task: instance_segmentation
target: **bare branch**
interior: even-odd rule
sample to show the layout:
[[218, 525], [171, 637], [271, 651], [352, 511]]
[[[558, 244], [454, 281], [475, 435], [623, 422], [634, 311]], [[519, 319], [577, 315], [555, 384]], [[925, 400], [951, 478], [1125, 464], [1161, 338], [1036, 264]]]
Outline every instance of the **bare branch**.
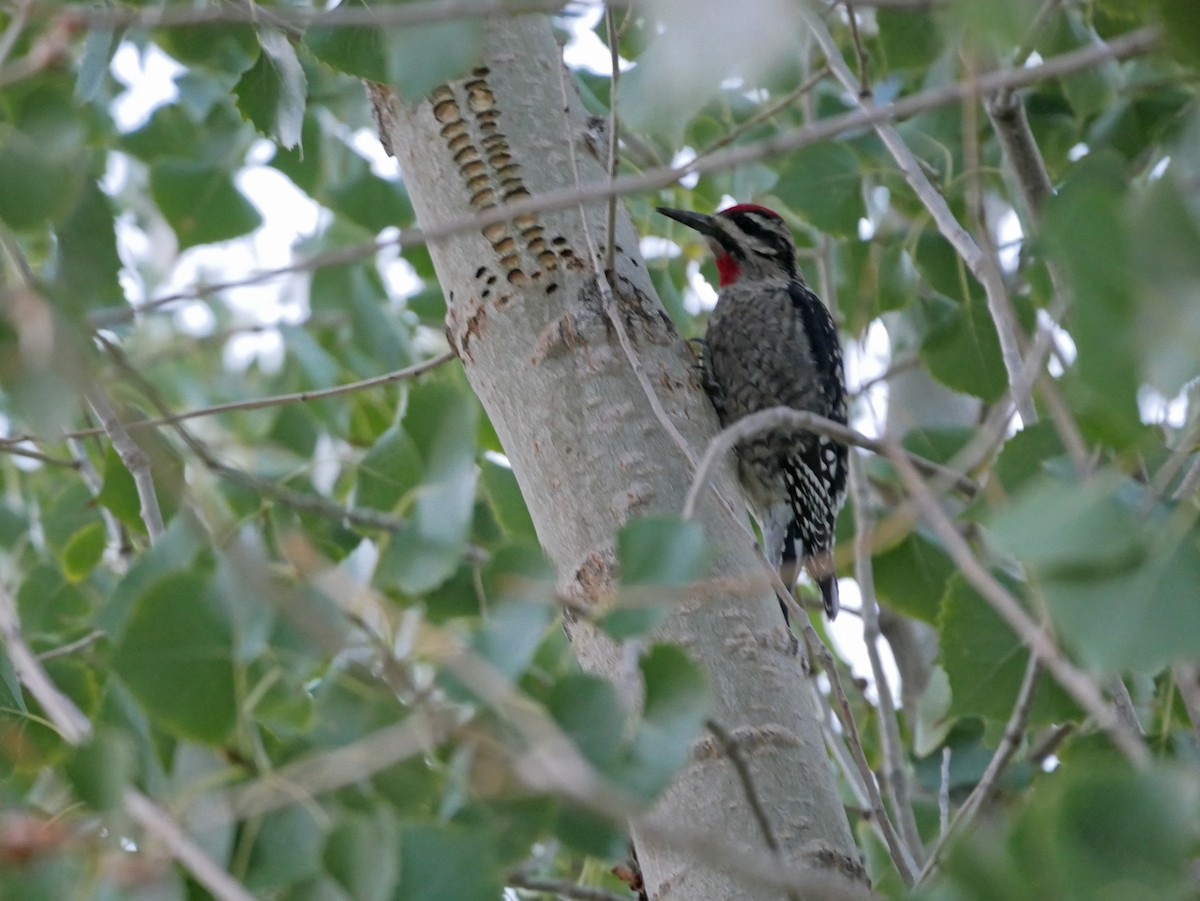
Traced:
[[585, 886], [567, 880], [540, 878], [517, 872], [506, 877], [506, 883], [509, 887], [544, 893], [549, 893], [577, 901], [629, 901], [630, 896], [626, 894], [618, 894], [602, 888]]
[[[698, 466], [682, 512], [683, 518], [692, 518], [700, 497], [712, 475], [713, 469], [722, 462], [739, 442], [764, 432], [780, 428], [792, 428], [827, 436], [847, 445], [861, 447], [886, 456], [892, 448], [887, 442], [868, 437], [846, 426], [810, 412], [797, 410], [787, 407], [773, 407], [744, 417], [723, 430], [712, 439]], [[933, 476], [941, 477], [968, 496], [979, 490], [977, 483], [958, 472], [914, 454], [901, 451], [913, 466]]]
[[161, 537], [165, 530], [154, 483], [150, 459], [132, 437], [120, 419], [107, 395], [98, 383], [93, 382], [86, 392], [88, 402], [99, 419], [117, 454], [133, 478], [140, 503], [140, 514], [151, 541], [155, 542]]
[[940, 537], [944, 547], [966, 579], [987, 601], [1063, 687], [1096, 721], [1110, 736], [1115, 746], [1133, 763], [1142, 767], [1149, 762], [1149, 752], [1141, 738], [1126, 728], [1090, 677], [1071, 663], [1040, 626], [1026, 612], [1019, 602], [978, 560], [905, 455], [897, 449], [891, 448], [890, 458], [926, 521]]
[[907, 849], [900, 839], [883, 803], [875, 776], [870, 767], [865, 755], [858, 730], [833, 657], [806, 618], [801, 621], [801, 627], [807, 636], [809, 645], [815, 652], [829, 678], [840, 720], [845, 731], [851, 752], [868, 796], [872, 819], [883, 838], [898, 872], [907, 887], [914, 884], [914, 863]]
[[918, 865], [923, 859], [923, 846], [911, 804], [907, 767], [892, 690], [883, 667], [878, 645], [880, 639], [879, 608], [874, 588], [871, 541], [874, 521], [869, 486], [860, 456], [854, 452], [850, 456], [849, 476], [855, 524], [855, 577], [861, 594], [864, 640], [878, 698], [878, 714], [886, 774], [884, 786], [908, 850]]
[[1100, 44], [1056, 56], [1037, 66], [982, 75], [974, 84], [951, 83], [907, 97], [889, 105], [862, 107], [844, 114], [828, 117], [757, 142], [733, 147], [677, 167], [665, 167], [570, 188], [550, 191], [476, 214], [455, 217], [430, 230], [405, 229], [392, 239], [342, 247], [281, 267], [155, 299], [134, 307], [101, 311], [88, 317], [93, 328], [114, 325], [174, 302], [194, 299], [231, 288], [262, 283], [288, 274], [357, 261], [393, 245], [410, 246], [512, 220], [520, 215], [565, 209], [583, 203], [667, 187], [689, 174], [721, 171], [806, 147], [867, 126], [896, 121], [959, 102], [965, 97], [1018, 87], [1088, 69], [1106, 61], [1146, 53], [1158, 44], [1161, 32], [1156, 28], [1145, 28]]
[[934, 871], [951, 837], [966, 828], [989, 798], [1000, 776], [1014, 755], [1023, 738], [1035, 694], [1037, 679], [1040, 670], [1037, 656], [1031, 653], [1017, 696], [1015, 704], [998, 747], [980, 779], [947, 828], [943, 828], [929, 858], [917, 879], [917, 885], [922, 884]]
[[8, 655], [18, 678], [42, 707], [46, 717], [67, 743], [74, 745], [83, 742], [92, 732], [91, 724], [74, 702], [57, 688], [47, 674], [39, 659], [31, 650], [22, 636], [17, 610], [14, 600], [6, 588], [0, 584], [0, 634], [3, 638]]
[[780, 853], [779, 844], [767, 813], [764, 808], [747, 761], [742, 754], [736, 739], [715, 720], [709, 718], [705, 725], [715, 738], [725, 756], [733, 767], [742, 783], [743, 791], [769, 851], [778, 858]]
[[239, 882], [215, 863], [181, 828], [164, 810], [136, 789], [130, 788], [125, 791], [123, 805], [124, 811], [146, 831], [147, 837], [162, 843], [179, 862], [191, 873], [193, 877], [219, 901], [255, 901], [255, 897]]
[[[999, 270], [955, 217], [945, 199], [929, 180], [917, 159], [889, 119], [870, 123], [894, 159], [912, 190], [929, 212], [941, 233], [956, 251], [985, 290], [990, 313], [995, 323], [1005, 367], [1011, 384], [1015, 384], [1021, 361], [1020, 326], [1009, 299]], [[848, 91], [855, 92], [860, 88], [843, 58], [836, 42], [823, 21], [806, 2], [799, 5], [801, 13], [825, 55], [835, 76]], [[1014, 399], [1023, 419], [1028, 422], [1035, 422], [1036, 414], [1030, 396], [1014, 394]], [[983, 79], [972, 78], [960, 83], [962, 100], [972, 100], [983, 91]], [[865, 110], [874, 109], [871, 97], [859, 95], [859, 106]]]

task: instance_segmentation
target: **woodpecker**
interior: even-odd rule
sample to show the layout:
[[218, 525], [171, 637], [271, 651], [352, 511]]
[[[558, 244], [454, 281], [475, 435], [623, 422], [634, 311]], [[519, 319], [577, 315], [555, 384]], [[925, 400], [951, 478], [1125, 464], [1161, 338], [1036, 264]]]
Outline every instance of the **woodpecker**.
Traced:
[[[780, 406], [809, 411], [843, 424], [848, 420], [842, 355], [835, 324], [827, 307], [807, 285], [797, 265], [794, 238], [778, 213], [757, 204], [737, 204], [711, 215], [660, 207], [657, 211], [703, 234], [714, 254], [721, 288], [701, 346], [699, 363], [704, 384], [723, 427], [760, 410]], [[791, 588], [803, 565], [820, 588], [827, 616], [833, 620], [840, 607], [832, 556], [835, 520], [846, 495], [847, 446], [811, 432], [784, 429], [747, 439], [736, 448], [739, 479], [761, 527], [765, 554]]]

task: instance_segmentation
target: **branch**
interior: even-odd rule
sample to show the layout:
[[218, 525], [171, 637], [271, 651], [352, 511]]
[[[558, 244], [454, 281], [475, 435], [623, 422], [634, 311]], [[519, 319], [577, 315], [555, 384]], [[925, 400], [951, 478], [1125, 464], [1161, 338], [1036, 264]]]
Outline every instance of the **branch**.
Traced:
[[73, 745], [80, 744], [90, 736], [92, 729], [91, 723], [70, 698], [61, 692], [54, 684], [22, 636], [16, 605], [8, 590], [0, 584], [0, 634], [3, 638], [13, 668], [18, 678], [42, 708], [47, 719], [67, 743]]
[[962, 101], [978, 94], [1019, 87], [1085, 70], [1105, 61], [1146, 53], [1155, 47], [1162, 36], [1158, 28], [1145, 28], [1103, 43], [1053, 57], [1039, 66], [986, 74], [972, 84], [951, 83], [907, 97], [889, 105], [861, 107], [850, 112], [818, 120], [803, 127], [694, 160], [679, 167], [665, 167], [545, 193], [468, 216], [458, 216], [424, 232], [417, 228], [405, 229], [391, 239], [343, 247], [275, 269], [261, 271], [239, 279], [181, 292], [133, 307], [101, 311], [88, 317], [89, 324], [96, 328], [118, 324], [171, 303], [199, 298], [213, 292], [265, 282], [291, 273], [353, 262], [393, 245], [412, 246], [514, 219], [525, 214], [561, 210], [584, 203], [666, 187], [691, 174], [721, 171], [774, 156], [781, 155], [875, 124], [895, 121]]
[[618, 894], [602, 888], [585, 886], [567, 880], [540, 878], [517, 872], [509, 875], [505, 881], [509, 887], [531, 891], [554, 894], [579, 901], [629, 901], [630, 896], [626, 894]]
[[[890, 121], [880, 120], [871, 123], [877, 134], [894, 159], [912, 190], [929, 212], [941, 233], [956, 251], [985, 290], [990, 313], [995, 323], [1004, 364], [1011, 384], [1015, 383], [1021, 360], [1019, 324], [1006, 292], [1001, 274], [955, 217], [945, 199], [929, 180], [917, 159]], [[841, 55], [840, 49], [822, 19], [805, 3], [800, 3], [800, 11], [826, 57], [835, 75], [848, 92], [857, 92], [860, 87]], [[1023, 419], [1027, 422], [1036, 421], [1036, 413], [1029, 395], [1013, 395]], [[971, 100], [984, 90], [983, 79], [971, 79], [961, 84], [961, 100]], [[859, 107], [865, 110], [874, 109], [874, 103], [870, 96], [859, 93]]]
[[893, 861], [906, 887], [914, 885], [914, 869], [910, 854], [900, 839], [883, 803], [875, 776], [870, 767], [865, 755], [858, 730], [834, 660], [806, 617], [798, 621], [828, 676], [836, 701], [836, 705], [852, 754], [868, 796], [872, 820], [881, 833]]
[[917, 880], [918, 887], [934, 872], [941, 856], [952, 836], [966, 828], [990, 796], [999, 777], [1014, 755], [1023, 737], [1035, 694], [1039, 665], [1036, 655], [1030, 655], [1015, 704], [998, 747], [977, 784], [959, 810], [949, 827], [943, 830]]
[[714, 719], [707, 719], [706, 726], [714, 737], [737, 774], [740, 781], [749, 806], [757, 822], [768, 850], [778, 859], [780, 854], [779, 844], [754, 782], [748, 763], [742, 754], [735, 738]]
[[916, 468], [932, 476], [944, 478], [964, 494], [973, 495], [979, 487], [975, 481], [956, 471], [906, 451], [896, 449], [887, 442], [866, 436], [849, 427], [809, 412], [781, 406], [763, 410], [742, 418], [720, 432], [711, 441], [698, 466], [682, 512], [683, 518], [692, 518], [699, 499], [712, 476], [712, 470], [723, 461], [738, 443], [761, 433], [781, 428], [791, 428], [826, 436], [847, 445], [861, 447], [884, 457], [893, 451], [900, 453]]
[[979, 561], [909, 461], [905, 454], [893, 447], [889, 456], [926, 521], [940, 537], [944, 547], [966, 579], [986, 600], [1070, 695], [1110, 736], [1115, 746], [1135, 765], [1144, 766], [1150, 759], [1144, 740], [1126, 728], [1088, 675], [1071, 664], [1045, 632], [1026, 612], [1020, 603]]
[[118, 456], [132, 476], [140, 503], [140, 514], [152, 543], [156, 541], [163, 535], [165, 529], [153, 479], [150, 459], [132, 437], [118, 416], [109, 398], [99, 384], [94, 382], [86, 391], [87, 400], [107, 433]]
[[167, 847], [173, 857], [189, 871], [193, 877], [219, 901], [255, 901], [255, 897], [244, 886], [216, 864], [181, 828], [164, 810], [136, 789], [130, 788], [124, 792], [123, 807], [126, 813], [144, 829], [147, 835]]
[[921, 863], [923, 846], [911, 804], [907, 769], [897, 715], [891, 689], [879, 653], [879, 608], [873, 581], [872, 556], [873, 512], [871, 508], [869, 487], [859, 454], [850, 454], [849, 478], [855, 525], [855, 578], [860, 589], [864, 640], [878, 696], [878, 713], [887, 780], [884, 785], [907, 847], [917, 863]]

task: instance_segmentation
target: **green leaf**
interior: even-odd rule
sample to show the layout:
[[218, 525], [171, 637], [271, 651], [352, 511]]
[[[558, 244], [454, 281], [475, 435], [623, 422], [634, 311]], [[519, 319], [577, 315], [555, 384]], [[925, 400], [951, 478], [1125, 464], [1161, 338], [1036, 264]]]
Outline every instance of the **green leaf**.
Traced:
[[131, 780], [134, 762], [132, 749], [123, 734], [105, 731], [95, 735], [85, 744], [75, 749], [65, 764], [65, 770], [76, 796], [87, 805], [98, 811], [111, 811], [120, 805], [124, 791]]
[[321, 873], [322, 854], [325, 838], [322, 826], [315, 820], [313, 811], [306, 806], [297, 804], [267, 814], [260, 824], [247, 866], [244, 880], [246, 887], [257, 893], [263, 893], [292, 886], [317, 876]]
[[884, 51], [884, 62], [888, 70], [915, 68], [930, 65], [941, 51], [944, 41], [940, 27], [933, 15], [917, 8], [899, 9], [880, 7], [875, 13], [878, 25], [879, 39]]
[[355, 495], [357, 505], [385, 511], [393, 511], [404, 497], [420, 484], [423, 466], [415, 443], [399, 425], [394, 425], [386, 431], [364, 456], [357, 469], [357, 483]]
[[45, 147], [34, 137], [19, 131], [9, 124], [0, 123], [0, 219], [16, 230], [31, 228], [67, 213], [75, 204], [84, 170], [82, 158], [70, 154], [64, 149]]
[[83, 185], [74, 208], [56, 230], [56, 285], [67, 302], [64, 308], [74, 318], [80, 321], [87, 310], [97, 307], [122, 304], [125, 298], [117, 277], [122, 265], [117, 253], [113, 211], [107, 198], [94, 182], [88, 181]]
[[106, 529], [102, 523], [93, 522], [76, 532], [63, 548], [60, 558], [64, 574], [71, 582], [78, 582], [85, 578], [102, 558], [107, 539]]
[[243, 74], [234, 89], [239, 109], [253, 123], [260, 133], [275, 138], [285, 149], [299, 145], [304, 118], [307, 83], [306, 78], [292, 45], [281, 32], [263, 29], [257, 33], [261, 49], [257, 62]]
[[380, 578], [407, 594], [421, 594], [438, 586], [454, 573], [467, 543], [474, 510], [476, 471], [474, 462], [478, 404], [463, 385], [456, 385], [447, 377], [423, 382], [411, 390], [403, 425], [426, 462], [426, 469], [404, 528], [392, 536], [380, 560]]
[[[952, 694], [949, 713], [956, 716], [974, 715], [1004, 721], [1011, 715], [1028, 660], [1028, 652], [1020, 640], [987, 602], [959, 574], [950, 580], [939, 623], [941, 659], [949, 681]], [[1078, 711], [1055, 682], [1042, 675], [1039, 681], [1030, 715], [1030, 724], [1039, 725], [1075, 718]]]
[[165, 160], [151, 170], [151, 188], [156, 203], [174, 230], [182, 248], [222, 241], [249, 233], [260, 226], [262, 221], [256, 209], [236, 188], [227, 170], [204, 163], [184, 160]]
[[513, 601], [507, 601], [488, 611], [483, 628], [474, 642], [477, 651], [507, 677], [515, 680], [525, 670], [541, 642], [554, 611], [548, 604]]
[[[338, 71], [374, 82], [388, 83], [390, 79], [385, 39], [386, 29], [377, 24], [366, 25], [340, 26], [313, 26], [305, 32], [304, 43], [319, 60]], [[346, 0], [338, 8], [344, 10], [366, 10], [370, 7], [361, 0]]]
[[324, 198], [325, 204], [336, 212], [373, 233], [377, 233], [389, 227], [404, 227], [414, 221], [414, 213], [406, 190], [401, 182], [381, 178], [373, 173], [365, 160], [354, 158], [349, 163], [351, 173], [328, 189]]
[[932, 375], [948, 387], [990, 401], [998, 400], [1008, 383], [996, 329], [984, 298], [972, 296], [965, 304], [940, 305], [940, 317], [930, 320], [932, 326], [921, 348], [921, 357]]
[[1200, 582], [1200, 538], [1194, 530], [1181, 536], [1165, 525], [1144, 536], [1151, 550], [1149, 556], [1135, 568], [1113, 573], [1109, 569], [1082, 570], [1046, 579], [1043, 587], [1050, 613], [1063, 639], [1091, 666], [1111, 672], [1129, 669], [1153, 672], [1170, 662], [1194, 658], [1200, 655], [1200, 605], [1196, 604], [1195, 589]]
[[395, 824], [384, 807], [374, 816], [356, 813], [343, 814], [329, 833], [322, 856], [324, 868], [350, 896], [358, 901], [382, 901], [389, 898], [397, 877], [396, 860], [393, 848], [397, 839]]
[[993, 472], [993, 477], [1004, 490], [1012, 496], [1033, 479], [1045, 473], [1047, 462], [1061, 457], [1065, 453], [1057, 429], [1053, 423], [1044, 421], [1026, 427], [1007, 440], [998, 457]]
[[139, 597], [113, 653], [113, 667], [145, 709], [162, 724], [180, 736], [212, 744], [224, 742], [234, 726], [237, 707], [234, 685], [232, 629], [217, 600], [212, 597], [207, 579], [197, 574], [189, 572], [169, 575], [149, 585]]
[[954, 845], [945, 863], [947, 897], [990, 899], [1038, 897], [1075, 901], [1123, 899], [1183, 901], [1195, 894], [1189, 870], [1196, 841], [1196, 787], [1184, 769], [1161, 766], [1151, 771], [1128, 769], [1099, 757], [1081, 766], [1066, 766], [1040, 786], [1007, 824], [1001, 821]]
[[1140, 434], [1140, 420], [1136, 399], [1139, 382], [1134, 348], [1129, 336], [1137, 331], [1131, 276], [1135, 269], [1130, 258], [1130, 238], [1124, 225], [1123, 204], [1127, 179], [1119, 161], [1110, 154], [1090, 154], [1079, 163], [1057, 193], [1047, 200], [1042, 237], [1055, 258], [1068, 274], [1076, 297], [1087, 301], [1074, 303], [1068, 327], [1077, 347], [1076, 361], [1063, 379], [1074, 411], [1091, 438], [1119, 447], [1130, 445]]
[[[1195, 251], [1200, 245], [1200, 214], [1177, 166], [1172, 166], [1132, 202], [1129, 233], [1134, 264], [1137, 268], [1135, 332], [1140, 371], [1145, 380], [1168, 397], [1173, 397], [1200, 372], [1200, 355], [1195, 338], [1200, 334], [1200, 256]], [[1200, 123], [1191, 128], [1191, 136], [1200, 135]]]
[[1168, 48], [1179, 62], [1195, 71], [1200, 65], [1200, 20], [1197, 16], [1195, 6], [1187, 0], [1158, 0], [1158, 6], [1163, 22], [1163, 34]]
[[814, 226], [822, 231], [846, 237], [857, 237], [858, 221], [866, 215], [862, 194], [860, 163], [853, 151], [843, 143], [822, 142], [802, 149], [792, 155], [787, 166], [780, 174], [773, 191], [789, 208], [798, 212]]
[[1139, 524], [1131, 511], [1117, 501], [1115, 495], [1125, 481], [1121, 475], [1109, 471], [1080, 484], [1044, 478], [1032, 483], [1011, 503], [993, 516], [989, 524], [998, 542], [1040, 577], [1077, 576], [1093, 582], [1111, 574], [1127, 571], [1145, 557], [1146, 549]]
[[494, 514], [508, 537], [515, 540], [537, 541], [536, 529], [527, 508], [515, 475], [511, 468], [485, 458], [480, 463], [481, 486], [487, 496]]
[[623, 706], [612, 683], [598, 676], [581, 673], [570, 673], [556, 682], [547, 703], [548, 712], [591, 764], [602, 772], [612, 766], [626, 745], [625, 735], [628, 713]]
[[913, 532], [898, 544], [873, 557], [873, 572], [876, 590], [880, 598], [894, 609], [904, 614], [932, 623], [936, 621], [948, 581], [957, 569], [941, 546], [918, 532]]
[[220, 22], [189, 25], [162, 30], [156, 33], [156, 40], [167, 52], [184, 64], [204, 67], [228, 77], [240, 74], [252, 65], [258, 52], [258, 43], [254, 29], [250, 24], [233, 22]]
[[502, 895], [502, 881], [497, 867], [491, 838], [484, 831], [462, 829], [450, 824], [412, 824], [404, 828], [401, 835], [400, 880], [394, 896], [395, 901], [494, 901]]
[[676, 586], [684, 584], [700, 576], [710, 557], [710, 550], [702, 529], [697, 523], [672, 517], [644, 517], [632, 520], [622, 527], [617, 536], [616, 551], [622, 585], [653, 585]]
[[411, 103], [417, 102], [438, 85], [464, 75], [482, 57], [485, 35], [485, 20], [479, 17], [464, 17], [441, 22], [409, 26], [388, 30], [386, 47], [390, 83], [404, 99]]
[[702, 730], [710, 705], [707, 677], [702, 667], [692, 661], [684, 650], [674, 645], [657, 644], [638, 662], [644, 684], [643, 718], [634, 738], [631, 762], [626, 766], [625, 785], [648, 800], [667, 786], [675, 772], [687, 761], [692, 743]]

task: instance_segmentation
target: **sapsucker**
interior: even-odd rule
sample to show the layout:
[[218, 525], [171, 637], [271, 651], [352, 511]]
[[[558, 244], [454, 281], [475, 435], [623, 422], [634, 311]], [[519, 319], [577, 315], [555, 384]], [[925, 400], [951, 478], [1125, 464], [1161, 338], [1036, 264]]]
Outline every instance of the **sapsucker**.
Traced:
[[[778, 213], [755, 204], [739, 204], [710, 215], [666, 208], [657, 211], [703, 234], [715, 254], [721, 289], [700, 348], [703, 381], [723, 427], [760, 410], [781, 406], [812, 412], [843, 424], [848, 420], [842, 356], [836, 328], [829, 310], [807, 285], [797, 265], [794, 238]], [[846, 494], [847, 448], [839, 442], [804, 430], [783, 429], [764, 433], [740, 443], [736, 450], [740, 482], [761, 526], [766, 556], [779, 570], [790, 588], [803, 564], [821, 589], [826, 612], [832, 620], [840, 608], [832, 557], [835, 521]]]

